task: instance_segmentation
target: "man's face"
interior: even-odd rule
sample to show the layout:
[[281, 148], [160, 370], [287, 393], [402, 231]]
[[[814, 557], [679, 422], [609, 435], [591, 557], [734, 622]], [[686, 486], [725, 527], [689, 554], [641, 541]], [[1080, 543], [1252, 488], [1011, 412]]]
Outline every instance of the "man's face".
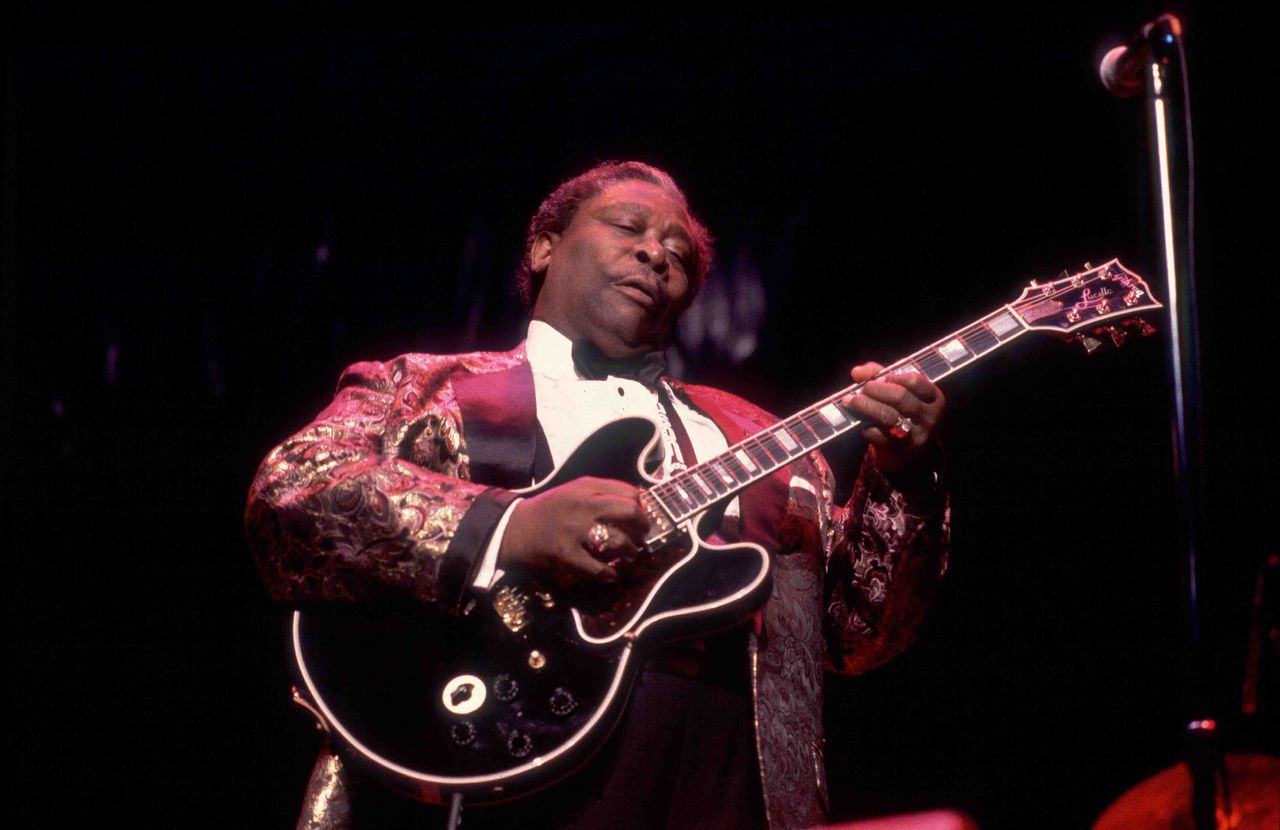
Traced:
[[544, 234], [535, 239], [530, 252], [532, 270], [545, 273], [545, 280], [533, 309], [533, 317], [548, 323], [573, 340], [588, 339], [608, 357], [627, 357], [665, 348], [671, 340], [677, 318], [690, 301], [694, 250], [690, 219], [681, 201], [660, 187], [640, 180], [627, 180], [608, 185], [602, 192], [581, 204], [569, 226], [560, 234]]

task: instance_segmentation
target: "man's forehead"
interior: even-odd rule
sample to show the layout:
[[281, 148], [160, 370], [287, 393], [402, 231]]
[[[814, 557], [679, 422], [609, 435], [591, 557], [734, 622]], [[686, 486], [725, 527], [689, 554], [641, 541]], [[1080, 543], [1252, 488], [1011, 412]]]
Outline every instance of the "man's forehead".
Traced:
[[600, 208], [613, 207], [647, 211], [663, 211], [675, 214], [680, 223], [688, 226], [690, 222], [687, 206], [682, 198], [663, 187], [640, 180], [625, 180], [612, 183], [604, 187], [599, 194], [588, 201], [592, 206]]

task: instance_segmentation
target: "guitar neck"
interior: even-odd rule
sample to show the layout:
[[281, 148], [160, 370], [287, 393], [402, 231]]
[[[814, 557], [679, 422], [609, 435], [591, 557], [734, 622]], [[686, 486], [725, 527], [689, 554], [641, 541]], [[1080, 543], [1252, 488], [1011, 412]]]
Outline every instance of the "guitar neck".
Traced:
[[[852, 384], [803, 409], [769, 428], [747, 438], [717, 456], [668, 477], [648, 491], [675, 523], [683, 522], [711, 506], [727, 499], [793, 461], [859, 426], [861, 421], [837, 403], [844, 397], [859, 390], [863, 384]], [[936, 382], [985, 356], [1029, 331], [1029, 326], [1009, 304], [883, 369], [876, 378], [903, 372], [917, 372]]]

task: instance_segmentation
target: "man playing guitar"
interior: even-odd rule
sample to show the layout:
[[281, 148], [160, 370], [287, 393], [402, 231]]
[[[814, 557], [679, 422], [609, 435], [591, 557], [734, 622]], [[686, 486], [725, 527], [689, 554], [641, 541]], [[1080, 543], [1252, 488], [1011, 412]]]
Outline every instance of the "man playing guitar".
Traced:
[[[557, 187], [532, 218], [519, 283], [532, 311], [527, 341], [510, 352], [403, 356], [385, 363], [357, 363], [344, 373], [335, 400], [313, 423], [269, 453], [252, 487], [246, 517], [249, 541], [272, 597], [295, 606], [411, 604], [454, 618], [493, 601], [508, 574], [532, 574], [544, 584], [582, 595], [628, 582], [647, 553], [659, 512], [634, 481], [586, 475], [534, 491], [523, 490], [561, 466], [595, 430], [622, 417], [641, 417], [656, 424], [658, 437], [647, 468], [660, 480], [718, 455], [778, 420], [735, 395], [662, 377], [660, 356], [711, 268], [712, 241], [669, 174], [638, 162], [604, 163]], [[908, 646], [947, 566], [948, 512], [935, 433], [946, 406], [940, 389], [919, 371], [881, 374], [882, 366], [867, 362], [850, 372], [860, 389], [821, 411], [831, 426], [861, 420], [867, 449], [849, 504], [834, 505], [832, 476], [816, 450], [799, 455], [722, 506], [709, 540], [752, 542], [768, 555], [768, 581], [760, 581], [762, 606], [741, 609], [736, 625], [648, 650], [618, 725], [586, 766], [527, 799], [467, 810], [467, 826], [803, 828], [826, 818], [822, 725], [822, 671], [861, 672], [880, 664]], [[433, 820], [433, 809], [364, 782], [364, 775], [326, 747], [313, 776], [300, 827], [358, 827]], [[446, 689], [444, 708], [463, 713], [481, 685], [491, 701], [505, 694], [495, 681], [476, 679]], [[717, 481], [695, 477], [686, 498], [701, 504], [719, 492]], [[536, 740], [512, 732], [504, 750], [519, 760]], [[460, 746], [474, 740], [469, 721], [458, 720], [450, 734]], [[743, 471], [753, 471], [752, 456], [738, 452]]]

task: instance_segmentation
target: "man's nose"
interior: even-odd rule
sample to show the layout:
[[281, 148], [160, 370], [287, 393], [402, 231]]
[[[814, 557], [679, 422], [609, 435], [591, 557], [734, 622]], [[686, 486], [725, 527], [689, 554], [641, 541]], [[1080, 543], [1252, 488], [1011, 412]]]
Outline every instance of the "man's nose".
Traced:
[[636, 258], [642, 263], [646, 264], [659, 275], [665, 275], [668, 268], [668, 257], [666, 249], [655, 237], [646, 234], [638, 241], [635, 251]]

